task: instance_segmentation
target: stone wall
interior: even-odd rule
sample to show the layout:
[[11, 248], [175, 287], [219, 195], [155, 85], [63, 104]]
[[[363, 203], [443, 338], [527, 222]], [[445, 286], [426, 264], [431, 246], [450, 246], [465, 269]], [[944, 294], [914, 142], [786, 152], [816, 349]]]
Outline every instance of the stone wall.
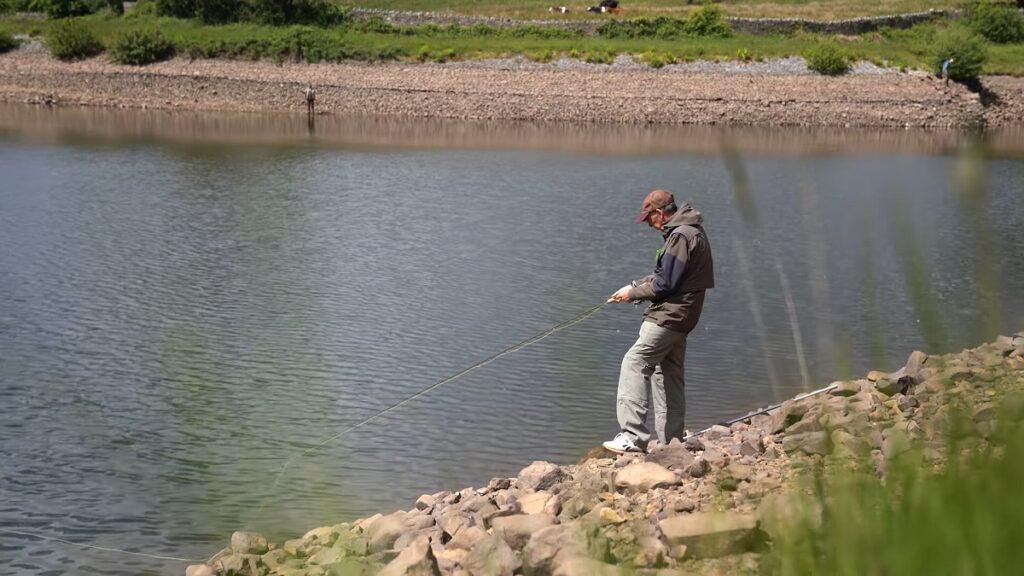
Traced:
[[[934, 19], [959, 16], [958, 11], [930, 10], [926, 12], [874, 17], [866, 17], [835, 21], [820, 21], [801, 19], [752, 18], [727, 18], [734, 32], [755, 34], [790, 33], [799, 29], [830, 34], [856, 35], [882, 28], [908, 28]], [[416, 25], [430, 23], [441, 25], [452, 25], [470, 26], [480, 24], [498, 27], [535, 26], [561, 27], [567, 29], [577, 29], [588, 35], [594, 35], [603, 21], [522, 20], [426, 12], [409, 12], [375, 9], [354, 9], [351, 15], [358, 20], [378, 18], [395, 25]]]

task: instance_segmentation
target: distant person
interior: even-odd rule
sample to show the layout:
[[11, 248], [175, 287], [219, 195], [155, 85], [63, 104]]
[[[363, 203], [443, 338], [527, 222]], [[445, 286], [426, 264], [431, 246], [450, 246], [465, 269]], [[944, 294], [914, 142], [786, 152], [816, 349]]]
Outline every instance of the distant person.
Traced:
[[620, 431], [613, 440], [602, 443], [607, 450], [617, 453], [646, 451], [651, 434], [646, 425], [648, 413], [648, 393], [653, 401], [655, 434], [661, 443], [684, 438], [685, 397], [684, 364], [687, 336], [695, 328], [702, 312], [706, 291], [714, 286], [713, 264], [710, 245], [704, 231], [702, 214], [685, 203], [678, 207], [671, 192], [658, 189], [646, 195], [636, 223], [646, 222], [648, 226], [663, 233], [664, 245], [658, 251], [653, 274], [634, 281], [614, 293], [608, 302], [651, 302], [644, 314], [638, 339], [623, 357], [618, 383], [616, 410]]
[[950, 65], [956, 60], [951, 57], [944, 60], [941, 67], [941, 75], [943, 79], [945, 84], [948, 85], [949, 81], [949, 77]]
[[568, 7], [564, 6], [552, 6], [550, 7], [549, 8], [549, 12], [555, 12], [564, 14], [569, 13], [570, 9]]
[[307, 112], [310, 116], [315, 113], [315, 108], [316, 92], [314, 88], [310, 85], [304, 90], [305, 98], [307, 106]]
[[587, 7], [587, 11], [598, 13], [609, 13], [618, 11], [619, 4], [619, 0], [601, 0], [600, 4], [596, 6]]

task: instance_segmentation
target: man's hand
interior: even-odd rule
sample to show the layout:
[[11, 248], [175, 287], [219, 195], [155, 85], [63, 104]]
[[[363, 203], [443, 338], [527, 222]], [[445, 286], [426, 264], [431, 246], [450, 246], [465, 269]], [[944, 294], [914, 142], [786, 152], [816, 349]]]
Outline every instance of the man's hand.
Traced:
[[614, 293], [607, 301], [607, 303], [621, 303], [630, 302], [629, 294], [632, 287], [631, 285], [626, 285]]

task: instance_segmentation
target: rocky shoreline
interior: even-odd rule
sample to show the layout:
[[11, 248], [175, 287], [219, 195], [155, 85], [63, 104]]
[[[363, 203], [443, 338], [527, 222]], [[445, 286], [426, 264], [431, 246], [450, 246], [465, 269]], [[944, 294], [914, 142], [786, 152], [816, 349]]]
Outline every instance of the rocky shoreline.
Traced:
[[317, 113], [331, 115], [558, 122], [756, 126], [935, 128], [1017, 125], [1024, 116], [1024, 78], [994, 76], [981, 79], [985, 90], [979, 95], [958, 84], [944, 85], [940, 80], [922, 72], [900, 72], [863, 64], [846, 76], [827, 77], [809, 73], [798, 58], [759, 63], [695, 62], [652, 69], [623, 56], [608, 66], [568, 59], [542, 64], [520, 59], [439, 64], [379, 63], [318, 64], [176, 59], [139, 68], [112, 64], [105, 55], [78, 62], [60, 62], [37, 44], [30, 44], [0, 56], [0, 101], [55, 106], [90, 106], [116, 108], [262, 112], [293, 112], [305, 110], [303, 90], [309, 83], [317, 87]]
[[313, 529], [301, 537], [275, 545], [253, 532], [235, 532], [230, 545], [204, 564], [189, 566], [186, 576], [324, 576], [342, 574], [428, 575], [641, 574], [668, 576], [679, 574], [758, 574], [762, 551], [781, 534], [804, 499], [798, 471], [824, 463], [841, 467], [866, 466], [884, 482], [889, 464], [909, 453], [918, 454], [922, 465], [940, 466], [947, 458], [946, 430], [957, 410], [964, 410], [981, 443], [993, 434], [1002, 400], [1024, 393], [1024, 332], [956, 354], [932, 357], [916, 350], [897, 372], [872, 371], [863, 378], [837, 382], [808, 397], [791, 400], [766, 413], [751, 416], [729, 426], [715, 426], [684, 441], [652, 446], [647, 454], [611, 455], [598, 447], [575, 466], [534, 461], [514, 478], [494, 478], [486, 486], [420, 496], [411, 509]]

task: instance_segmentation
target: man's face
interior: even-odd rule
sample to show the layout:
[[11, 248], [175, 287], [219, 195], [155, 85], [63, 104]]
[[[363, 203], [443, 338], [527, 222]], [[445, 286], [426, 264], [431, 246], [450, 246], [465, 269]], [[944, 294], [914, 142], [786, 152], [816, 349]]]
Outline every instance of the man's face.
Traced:
[[648, 226], [657, 230], [662, 230], [666, 221], [665, 213], [660, 209], [650, 212], [646, 221]]

